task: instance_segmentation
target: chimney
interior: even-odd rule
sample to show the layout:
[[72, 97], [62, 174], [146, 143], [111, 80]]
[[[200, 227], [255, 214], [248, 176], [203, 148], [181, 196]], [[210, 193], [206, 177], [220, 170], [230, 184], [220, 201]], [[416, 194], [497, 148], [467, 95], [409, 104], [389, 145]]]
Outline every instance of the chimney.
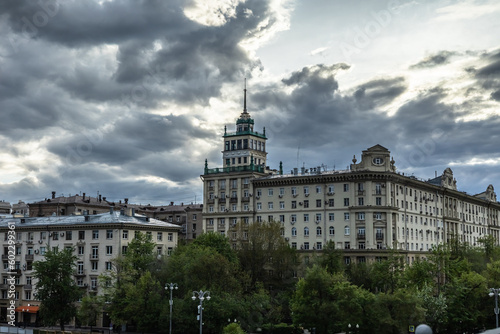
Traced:
[[99, 202], [102, 202], [102, 196], [103, 195], [99, 194]]
[[103, 200], [106, 201], [106, 197], [103, 197]]
[[54, 191], [52, 191], [52, 199], [55, 199], [56, 192]]
[[83, 193], [83, 200], [85, 200], [86, 194], [87, 193]]
[[110, 206], [110, 214], [113, 214], [114, 211], [112, 206]]
[[134, 217], [135, 215], [135, 208], [131, 208], [131, 216]]
[[124, 200], [126, 205], [127, 203], [128, 205], [128, 198], [126, 198]]
[[173, 204], [174, 206], [174, 202], [170, 202], [171, 207]]

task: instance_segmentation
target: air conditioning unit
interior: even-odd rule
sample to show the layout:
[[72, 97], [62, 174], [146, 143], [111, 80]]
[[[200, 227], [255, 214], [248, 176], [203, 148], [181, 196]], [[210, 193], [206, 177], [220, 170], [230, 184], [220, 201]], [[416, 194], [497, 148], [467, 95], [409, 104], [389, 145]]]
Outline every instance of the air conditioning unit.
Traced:
[[41, 239], [37, 241], [39, 242], [37, 243], [42, 244], [43, 242], [43, 240]]
[[285, 237], [285, 241], [289, 241], [289, 237]]
[[320, 220], [316, 220], [316, 224], [320, 224], [322, 222]]
[[279, 194], [279, 198], [282, 198], [283, 196], [283, 194]]
[[297, 194], [293, 194], [293, 196], [295, 199], [298, 195]]
[[260, 196], [256, 196], [256, 199], [260, 199]]
[[35, 254], [39, 254], [39, 250], [37, 248], [34, 252]]
[[299, 202], [299, 205], [303, 205], [303, 202]]
[[296, 223], [293, 221], [290, 222], [292, 226], [293, 225]]
[[305, 197], [308, 197], [309, 195], [309, 193], [305, 193]]
[[214, 196], [215, 199], [219, 198], [217, 197], [219, 196]]
[[62, 237], [64, 237], [64, 232], [61, 232], [60, 235]]

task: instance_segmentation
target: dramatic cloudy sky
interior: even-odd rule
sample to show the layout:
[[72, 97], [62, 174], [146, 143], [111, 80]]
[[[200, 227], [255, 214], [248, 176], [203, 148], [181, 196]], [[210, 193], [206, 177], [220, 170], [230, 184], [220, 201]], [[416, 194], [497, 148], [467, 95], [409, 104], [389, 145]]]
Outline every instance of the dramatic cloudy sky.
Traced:
[[231, 130], [243, 107], [243, 79], [248, 77], [248, 108], [259, 132], [266, 126], [269, 166], [276, 169], [282, 160], [286, 171], [295, 167], [325, 165], [329, 169], [346, 169], [354, 154], [359, 158], [361, 151], [378, 143], [391, 150], [399, 171], [427, 179], [451, 166], [461, 190], [479, 194], [491, 183], [500, 191], [500, 3], [496, 0], [487, 1], [417, 0], [119, 0], [4, 0], [0, 2], [0, 199], [15, 202], [22, 200], [30, 202], [49, 197], [52, 190], [65, 195], [83, 192], [93, 195], [99, 192], [113, 201], [128, 197], [134, 203], [201, 202], [203, 163], [208, 158], [209, 167], [220, 167], [224, 124]]

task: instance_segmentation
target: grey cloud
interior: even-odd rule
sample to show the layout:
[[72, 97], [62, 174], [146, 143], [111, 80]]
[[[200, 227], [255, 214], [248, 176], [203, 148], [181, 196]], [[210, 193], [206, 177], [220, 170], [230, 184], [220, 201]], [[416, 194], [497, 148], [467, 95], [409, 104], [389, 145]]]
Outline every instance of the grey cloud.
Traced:
[[459, 54], [458, 52], [450, 51], [443, 50], [433, 55], [429, 56], [417, 63], [410, 66], [410, 69], [414, 69], [429, 68], [435, 67], [449, 63], [450, 59], [454, 56]]

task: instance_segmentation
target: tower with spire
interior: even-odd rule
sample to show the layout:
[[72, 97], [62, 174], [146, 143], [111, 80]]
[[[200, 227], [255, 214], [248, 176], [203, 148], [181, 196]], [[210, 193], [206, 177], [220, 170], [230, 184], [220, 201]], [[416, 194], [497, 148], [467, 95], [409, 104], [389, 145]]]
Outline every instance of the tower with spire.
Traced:
[[203, 200], [203, 230], [207, 232], [211, 231], [225, 234], [238, 223], [252, 223], [254, 218], [254, 200], [252, 179], [259, 178], [268, 175], [266, 145], [267, 138], [265, 132], [265, 127], [261, 133], [254, 130], [254, 122], [247, 110], [247, 91], [245, 78], [243, 106], [243, 110], [236, 121], [234, 131], [228, 131], [227, 126], [224, 127], [222, 156], [223, 161], [222, 167], [210, 168], [206, 159], [204, 173], [201, 177], [204, 183]]
[[246, 80], [245, 78], [244, 97], [243, 110], [236, 122], [236, 132], [228, 132], [225, 126], [223, 138], [224, 138], [223, 157], [223, 168], [231, 167], [256, 166], [265, 167], [267, 154], [266, 149], [266, 143], [267, 139], [264, 127], [262, 133], [254, 132], [254, 122], [247, 110], [247, 97]]

